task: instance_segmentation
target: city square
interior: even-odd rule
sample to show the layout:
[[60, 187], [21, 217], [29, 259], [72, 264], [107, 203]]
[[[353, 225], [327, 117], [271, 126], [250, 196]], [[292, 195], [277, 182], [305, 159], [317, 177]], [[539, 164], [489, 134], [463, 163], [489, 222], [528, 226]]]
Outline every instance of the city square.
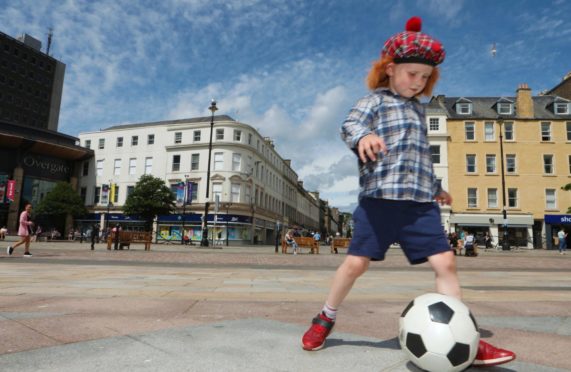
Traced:
[[[418, 371], [407, 360], [398, 343], [398, 318], [408, 302], [418, 295], [433, 291], [433, 273], [427, 265], [409, 266], [399, 247], [390, 248], [385, 262], [372, 263], [371, 268], [357, 283], [341, 308], [336, 328], [322, 351], [308, 352], [301, 349], [301, 336], [326, 297], [333, 273], [346, 254], [331, 254], [325, 245], [317, 256], [304, 249], [299, 255], [275, 253], [274, 246], [245, 246], [220, 249], [154, 244], [151, 251], [144, 251], [141, 245], [133, 245], [130, 250], [108, 251], [102, 243], [92, 252], [88, 244], [75, 242], [46, 242], [33, 244], [33, 258], [23, 258], [18, 254], [0, 257], [0, 333], [0, 369], [4, 371], [141, 370], [228, 370], [299, 371], [320, 370], [343, 371]], [[492, 371], [562, 371], [571, 369], [567, 353], [571, 345], [571, 283], [569, 257], [552, 250], [481, 250], [477, 258], [458, 256], [458, 265], [464, 300], [476, 317], [483, 339], [514, 350], [519, 357], [512, 363], [486, 369]]]

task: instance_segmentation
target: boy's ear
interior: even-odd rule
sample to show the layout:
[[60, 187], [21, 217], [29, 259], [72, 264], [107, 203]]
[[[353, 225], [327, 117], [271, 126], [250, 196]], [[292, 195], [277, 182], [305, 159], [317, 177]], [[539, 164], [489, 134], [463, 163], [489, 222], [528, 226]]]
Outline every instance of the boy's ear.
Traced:
[[395, 74], [394, 73], [395, 63], [391, 62], [386, 65], [386, 74], [391, 77]]

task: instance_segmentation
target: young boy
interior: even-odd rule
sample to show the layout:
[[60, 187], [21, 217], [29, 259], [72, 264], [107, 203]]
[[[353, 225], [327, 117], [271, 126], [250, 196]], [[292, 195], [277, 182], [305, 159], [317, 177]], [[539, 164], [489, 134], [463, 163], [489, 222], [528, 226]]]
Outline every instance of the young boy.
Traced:
[[[350, 112], [342, 127], [342, 138], [359, 159], [360, 184], [359, 204], [353, 215], [355, 226], [353, 238], [346, 258], [335, 274], [331, 289], [322, 311], [314, 318], [311, 326], [302, 339], [303, 350], [317, 350], [322, 348], [335, 323], [337, 309], [349, 292], [357, 278], [367, 270], [370, 262], [383, 260], [390, 243], [398, 241], [411, 265], [428, 261], [435, 273], [437, 292], [460, 299], [461, 293], [454, 256], [441, 227], [439, 205], [433, 201], [449, 205], [452, 201], [451, 196], [442, 189], [434, 174], [423, 109], [416, 97], [423, 95], [430, 96], [439, 75], [437, 65], [444, 61], [445, 53], [440, 42], [421, 32], [421, 18], [413, 17], [407, 22], [406, 31], [393, 36], [386, 41], [380, 60], [375, 62], [368, 76], [368, 86], [373, 92], [360, 100]], [[481, 340], [474, 365], [489, 366], [505, 363], [515, 359], [515, 354], [510, 351], [496, 348]]]

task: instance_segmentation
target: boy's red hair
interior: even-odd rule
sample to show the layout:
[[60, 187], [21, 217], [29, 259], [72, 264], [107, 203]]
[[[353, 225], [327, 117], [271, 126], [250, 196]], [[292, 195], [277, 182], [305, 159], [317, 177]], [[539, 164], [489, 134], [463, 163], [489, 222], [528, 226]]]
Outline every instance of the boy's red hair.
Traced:
[[[374, 90], [381, 87], [389, 87], [389, 77], [386, 73], [386, 68], [389, 63], [393, 63], [393, 58], [389, 56], [383, 56], [382, 58], [374, 62], [372, 67], [368, 74], [366, 81], [369, 89]], [[420, 94], [428, 97], [432, 97], [432, 91], [439, 77], [439, 71], [438, 67], [434, 67], [433, 71], [425, 86], [424, 90]]]

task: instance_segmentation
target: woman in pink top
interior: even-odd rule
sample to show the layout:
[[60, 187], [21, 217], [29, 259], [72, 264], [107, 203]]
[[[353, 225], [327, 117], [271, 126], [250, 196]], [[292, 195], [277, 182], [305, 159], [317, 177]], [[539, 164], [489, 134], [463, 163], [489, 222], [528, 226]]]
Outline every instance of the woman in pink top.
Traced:
[[7, 251], [8, 255], [12, 255], [15, 248], [25, 243], [25, 248], [24, 257], [31, 257], [32, 255], [29, 251], [30, 240], [31, 236], [31, 230], [33, 223], [31, 220], [31, 214], [32, 206], [29, 202], [25, 206], [25, 210], [20, 214], [18, 234], [20, 236], [20, 240], [13, 246], [8, 246]]

